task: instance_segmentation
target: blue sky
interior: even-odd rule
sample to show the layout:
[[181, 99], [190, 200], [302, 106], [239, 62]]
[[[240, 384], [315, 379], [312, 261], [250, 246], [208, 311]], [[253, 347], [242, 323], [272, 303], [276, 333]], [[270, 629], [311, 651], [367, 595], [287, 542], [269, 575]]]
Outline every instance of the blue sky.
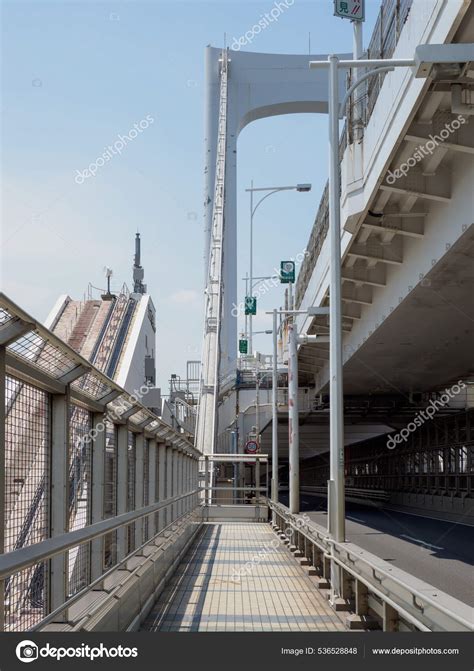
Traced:
[[[104, 286], [103, 266], [113, 267], [116, 289], [125, 281], [130, 287], [134, 232], [141, 231], [146, 282], [157, 309], [157, 379], [166, 392], [171, 372], [184, 373], [186, 360], [200, 358], [202, 307], [203, 92], [204, 46], [223, 46], [225, 32], [229, 46], [275, 5], [269, 1], [169, 2], [16, 2], [2, 2], [2, 290], [36, 318], [43, 319], [62, 292], [81, 299], [89, 282], [98, 287]], [[296, 256], [306, 245], [327, 175], [326, 117], [314, 115], [293, 115], [254, 122], [243, 131], [239, 139], [238, 178], [239, 277], [243, 277], [248, 267], [248, 195], [244, 190], [253, 178], [256, 186], [313, 183], [311, 194], [279, 193], [263, 203], [255, 218], [254, 273], [268, 275], [283, 257]], [[296, 1], [244, 49], [259, 52], [308, 53], [309, 30], [313, 54], [352, 50], [352, 25], [333, 16], [333, 0]], [[118, 139], [150, 114], [154, 122], [80, 185], [74, 178]], [[282, 303], [282, 289], [270, 291], [260, 303], [255, 330], [269, 327], [264, 311]], [[367, 2], [364, 43], [366, 47], [380, 3]], [[256, 349], [270, 351], [269, 336], [256, 336]], [[245, 285], [239, 280], [242, 300]]]

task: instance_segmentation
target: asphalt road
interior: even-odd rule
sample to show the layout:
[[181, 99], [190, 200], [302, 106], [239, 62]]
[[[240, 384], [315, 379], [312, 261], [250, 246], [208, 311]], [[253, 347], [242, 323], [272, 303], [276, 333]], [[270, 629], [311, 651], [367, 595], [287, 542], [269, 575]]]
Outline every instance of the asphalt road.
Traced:
[[[347, 504], [346, 513], [346, 539], [354, 543], [403, 570], [419, 578], [469, 605], [474, 607], [474, 527], [371, 507], [354, 504]], [[301, 498], [301, 512], [306, 512], [310, 518], [323, 527], [327, 526], [326, 500], [320, 497], [303, 494]]]

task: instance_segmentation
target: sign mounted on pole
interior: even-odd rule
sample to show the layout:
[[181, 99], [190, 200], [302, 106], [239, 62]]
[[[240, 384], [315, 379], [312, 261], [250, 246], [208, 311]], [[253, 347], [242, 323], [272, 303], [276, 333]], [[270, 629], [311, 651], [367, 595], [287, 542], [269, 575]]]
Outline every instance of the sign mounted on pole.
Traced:
[[259, 446], [256, 440], [248, 440], [246, 444], [244, 449], [245, 453], [250, 454], [255, 454], [260, 451], [259, 450]]
[[245, 315], [256, 315], [257, 309], [257, 301], [256, 297], [250, 296], [246, 296], [245, 299]]
[[365, 0], [334, 0], [334, 15], [343, 18], [347, 18], [353, 21], [365, 21]]
[[244, 354], [248, 354], [248, 340], [246, 339], [240, 339], [239, 342], [239, 353]]
[[295, 261], [281, 261], [280, 266], [280, 283], [295, 283]]

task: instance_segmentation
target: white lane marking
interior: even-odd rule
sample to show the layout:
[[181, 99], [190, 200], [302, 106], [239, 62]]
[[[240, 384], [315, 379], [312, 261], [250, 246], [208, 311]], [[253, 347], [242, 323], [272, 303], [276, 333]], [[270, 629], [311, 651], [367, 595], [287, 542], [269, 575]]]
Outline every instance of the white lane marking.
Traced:
[[412, 541], [420, 544], [427, 547], [436, 549], [437, 550], [444, 550], [444, 548], [442, 547], [431, 544], [419, 539], [414, 538], [405, 534], [401, 534], [401, 537], [408, 539]]
[[366, 524], [366, 522], [365, 521], [358, 518], [352, 516], [346, 515], [346, 517], [352, 521], [358, 522], [359, 523]]
[[406, 515], [420, 517], [424, 519], [430, 519], [435, 521], [448, 523], [451, 525], [467, 526], [472, 527], [474, 526], [473, 522], [464, 522], [456, 521], [435, 517], [428, 515], [415, 513], [411, 512], [401, 511], [395, 508], [388, 506], [384, 509], [403, 515]]

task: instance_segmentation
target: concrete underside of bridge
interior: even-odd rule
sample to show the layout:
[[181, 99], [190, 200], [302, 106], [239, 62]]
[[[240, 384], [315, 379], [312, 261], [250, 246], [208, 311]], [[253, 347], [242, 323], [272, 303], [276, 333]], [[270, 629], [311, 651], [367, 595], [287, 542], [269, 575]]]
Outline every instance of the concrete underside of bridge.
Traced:
[[[348, 358], [344, 367], [344, 394], [385, 394], [436, 391], [459, 380], [470, 376], [474, 371], [472, 352], [474, 341], [474, 302], [473, 298], [474, 274], [474, 225], [470, 225], [464, 234], [446, 253], [441, 261], [435, 264], [432, 270], [386, 318], [358, 349], [355, 353], [344, 351]], [[328, 346], [321, 345], [317, 347], [305, 346], [300, 351], [304, 378], [310, 372], [312, 356], [328, 357]], [[328, 391], [326, 386], [317, 391]], [[317, 372], [315, 359], [313, 373]]]

